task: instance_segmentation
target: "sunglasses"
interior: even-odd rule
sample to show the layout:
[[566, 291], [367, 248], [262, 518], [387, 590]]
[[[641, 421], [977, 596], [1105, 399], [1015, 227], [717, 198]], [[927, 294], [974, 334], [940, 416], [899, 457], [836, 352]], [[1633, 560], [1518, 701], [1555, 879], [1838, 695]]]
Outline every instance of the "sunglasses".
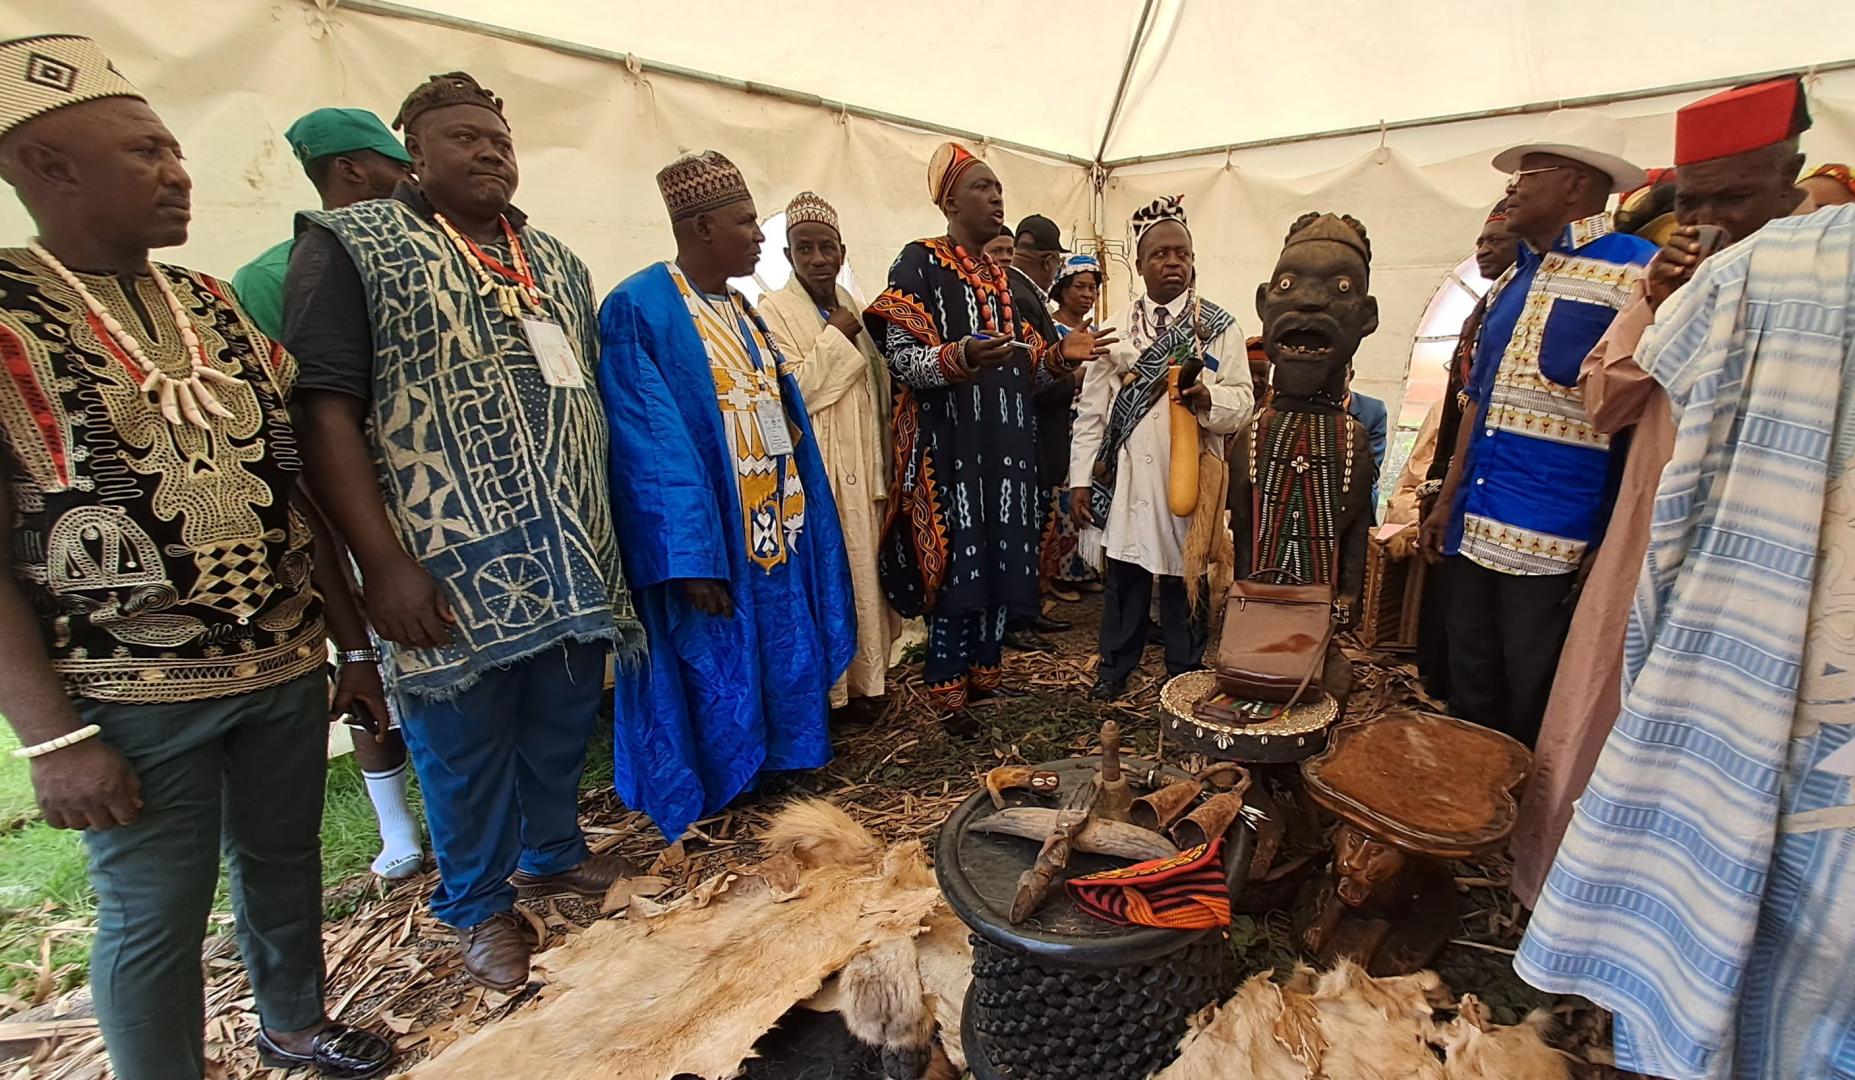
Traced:
[[1536, 168], [1517, 170], [1510, 174], [1507, 186], [1509, 192], [1513, 191], [1525, 177], [1564, 170], [1568, 166], [1548, 166]]

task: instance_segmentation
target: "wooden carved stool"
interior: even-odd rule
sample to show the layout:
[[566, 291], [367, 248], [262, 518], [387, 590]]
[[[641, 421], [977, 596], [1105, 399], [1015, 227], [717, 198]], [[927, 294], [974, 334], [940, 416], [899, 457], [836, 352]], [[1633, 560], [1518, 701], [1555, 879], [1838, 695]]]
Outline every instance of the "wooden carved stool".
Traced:
[[1342, 955], [1359, 962], [1374, 976], [1409, 974], [1425, 967], [1458, 929], [1459, 911], [1453, 878], [1445, 860], [1470, 858], [1502, 845], [1514, 826], [1517, 810], [1515, 795], [1530, 768], [1530, 755], [1523, 745], [1503, 734], [1447, 716], [1413, 711], [1395, 711], [1378, 717], [1354, 719], [1333, 728], [1326, 750], [1301, 764], [1305, 786], [1312, 799], [1340, 819], [1333, 838], [1334, 867], [1305, 893], [1297, 924], [1304, 946], [1326, 963]]

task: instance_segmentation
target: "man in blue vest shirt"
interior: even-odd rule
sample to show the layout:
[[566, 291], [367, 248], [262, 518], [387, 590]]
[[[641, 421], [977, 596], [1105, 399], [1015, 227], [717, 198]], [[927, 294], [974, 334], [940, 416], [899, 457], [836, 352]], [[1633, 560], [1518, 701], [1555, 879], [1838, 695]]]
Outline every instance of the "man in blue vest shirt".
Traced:
[[1599, 541], [1614, 492], [1609, 438], [1590, 427], [1578, 382], [1579, 367], [1628, 298], [1631, 287], [1657, 249], [1648, 241], [1614, 232], [1606, 209], [1610, 195], [1640, 186], [1646, 174], [1615, 153], [1566, 140], [1519, 145], [1494, 158], [1495, 168], [1508, 173], [1508, 228], [1523, 241], [1517, 262], [1489, 300], [1463, 402], [1464, 421], [1440, 500], [1422, 529], [1426, 555], [1456, 559], [1448, 624], [1452, 708], [1460, 715], [1531, 745], [1537, 734], [1567, 630], [1580, 569]]

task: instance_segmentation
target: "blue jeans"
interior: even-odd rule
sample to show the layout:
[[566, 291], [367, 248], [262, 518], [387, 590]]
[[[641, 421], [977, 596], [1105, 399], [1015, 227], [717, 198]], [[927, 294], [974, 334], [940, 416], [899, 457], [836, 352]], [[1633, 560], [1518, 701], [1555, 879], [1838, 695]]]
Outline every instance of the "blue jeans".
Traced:
[[432, 915], [455, 928], [471, 928], [513, 907], [517, 892], [507, 879], [516, 871], [545, 876], [578, 867], [587, 854], [577, 815], [577, 797], [588, 741], [599, 719], [608, 643], [569, 641], [504, 669], [493, 670], [461, 695], [444, 701], [403, 694], [398, 701], [404, 734], [420, 784], [430, 836], [442, 880], [431, 901]]

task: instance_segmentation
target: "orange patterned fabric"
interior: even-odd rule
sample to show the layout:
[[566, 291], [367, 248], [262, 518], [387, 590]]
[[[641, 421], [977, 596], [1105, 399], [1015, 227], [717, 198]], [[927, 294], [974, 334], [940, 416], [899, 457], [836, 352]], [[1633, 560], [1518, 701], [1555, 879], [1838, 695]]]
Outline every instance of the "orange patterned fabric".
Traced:
[[1221, 836], [1207, 845], [1200, 845], [1172, 857], [1144, 862], [1071, 880], [1067, 887], [1076, 905], [1094, 917], [1115, 925], [1137, 925], [1179, 930], [1207, 930], [1229, 925], [1231, 917], [1229, 892], [1221, 856], [1224, 842]]

